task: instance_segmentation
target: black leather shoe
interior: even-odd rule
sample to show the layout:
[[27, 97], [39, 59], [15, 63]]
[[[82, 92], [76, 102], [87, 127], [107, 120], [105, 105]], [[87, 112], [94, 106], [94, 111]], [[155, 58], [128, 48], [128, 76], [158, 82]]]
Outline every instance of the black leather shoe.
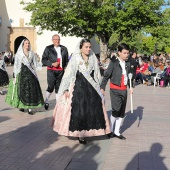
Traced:
[[107, 136], [109, 139], [114, 137], [114, 135], [111, 131], [111, 133], [107, 134]]
[[123, 135], [119, 135], [119, 136], [115, 134], [114, 133], [114, 137], [116, 137], [122, 140], [126, 140], [126, 139]]
[[33, 115], [36, 113], [32, 113], [34, 112], [28, 110], [28, 114]]
[[48, 110], [49, 106], [49, 103], [45, 103], [44, 106], [45, 110]]
[[86, 144], [86, 140], [81, 138], [78, 138], [80, 144]]
[[19, 111], [24, 112], [24, 109], [22, 108], [20, 108]]

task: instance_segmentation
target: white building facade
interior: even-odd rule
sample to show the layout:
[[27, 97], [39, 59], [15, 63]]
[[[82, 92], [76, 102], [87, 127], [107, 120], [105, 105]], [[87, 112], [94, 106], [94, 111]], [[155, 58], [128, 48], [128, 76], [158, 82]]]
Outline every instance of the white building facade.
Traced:
[[[30, 25], [28, 25], [29, 21], [30, 21], [31, 13], [28, 12], [23, 10], [24, 6], [20, 4], [20, 0], [0, 0], [0, 52], [7, 51], [12, 51], [13, 54], [15, 54], [22, 40], [25, 38], [29, 39], [33, 51], [39, 55], [41, 57], [46, 46], [52, 44], [51, 39], [53, 34], [58, 34], [57, 31], [46, 31], [48, 30], [43, 31], [43, 34], [39, 35], [37, 33], [39, 29], [39, 27], [34, 27]], [[70, 36], [64, 37], [59, 34], [61, 39], [61, 44], [67, 47], [70, 55], [73, 52], [77, 44], [81, 39], [81, 37], [78, 38], [74, 36], [72, 37]], [[94, 38], [90, 41], [92, 42], [92, 47], [93, 51], [97, 54], [100, 53], [100, 49]]]

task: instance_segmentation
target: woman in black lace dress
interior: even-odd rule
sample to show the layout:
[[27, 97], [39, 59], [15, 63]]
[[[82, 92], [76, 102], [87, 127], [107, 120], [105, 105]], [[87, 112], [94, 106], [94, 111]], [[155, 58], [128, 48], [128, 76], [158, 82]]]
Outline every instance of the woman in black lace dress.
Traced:
[[6, 101], [8, 104], [20, 109], [20, 111], [25, 111], [23, 110], [27, 108], [28, 114], [34, 114], [31, 109], [43, 106], [44, 101], [43, 98], [41, 89], [39, 83], [38, 78], [36, 74], [36, 70], [40, 70], [42, 67], [42, 63], [38, 62], [36, 57], [32, 50], [30, 48], [30, 44], [29, 40], [25, 39], [24, 39], [21, 44], [15, 56], [14, 71], [14, 77], [10, 82], [6, 99]]
[[110, 133], [110, 129], [109, 122], [104, 104], [104, 97], [100, 91], [100, 87], [101, 77], [97, 59], [93, 52], [91, 50], [91, 42], [87, 39], [83, 39], [78, 46], [73, 54], [71, 59], [65, 71], [59, 90], [60, 97], [58, 103], [57, 103], [53, 113], [53, 129], [61, 135], [68, 136], [78, 137], [81, 144], [86, 144], [84, 137], [96, 136], [105, 135]]

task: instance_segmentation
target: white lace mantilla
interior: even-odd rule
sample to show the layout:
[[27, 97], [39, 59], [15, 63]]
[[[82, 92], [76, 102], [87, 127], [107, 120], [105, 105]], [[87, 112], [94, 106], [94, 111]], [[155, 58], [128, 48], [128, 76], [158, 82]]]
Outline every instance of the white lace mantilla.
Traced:
[[37, 61], [37, 57], [36, 56], [33, 52], [34, 51], [29, 51], [29, 55], [28, 57], [21, 51], [15, 55], [14, 69], [13, 71], [16, 78], [17, 74], [19, 74], [21, 70], [21, 67], [22, 63], [28, 67], [33, 74], [37, 77], [36, 72], [37, 70], [41, 70], [42, 68], [42, 63]]
[[6, 71], [5, 64], [4, 60], [0, 60], [0, 69], [1, 69], [5, 71]]
[[[101, 97], [103, 100], [104, 98], [100, 90], [101, 76], [99, 68], [98, 63], [96, 56], [92, 53], [89, 57], [88, 63], [89, 63], [87, 67], [86, 68], [85, 62], [81, 56], [81, 54], [79, 53], [72, 56], [72, 57], [68, 64], [63, 77], [60, 85], [59, 92], [57, 92], [61, 95], [67, 90], [69, 90], [70, 84], [74, 83], [76, 79], [76, 75], [77, 71], [81, 72], [90, 84], [91, 84]], [[94, 76], [95, 82], [93, 79], [90, 75], [91, 74], [94, 69]]]

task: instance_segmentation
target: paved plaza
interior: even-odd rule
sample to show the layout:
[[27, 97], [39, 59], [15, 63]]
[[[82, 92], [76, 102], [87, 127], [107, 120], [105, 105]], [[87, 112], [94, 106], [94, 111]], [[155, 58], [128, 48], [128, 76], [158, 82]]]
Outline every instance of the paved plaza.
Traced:
[[[49, 110], [47, 111], [42, 108], [37, 109], [35, 115], [28, 115], [27, 112], [21, 112], [17, 109], [10, 106], [4, 102], [5, 96], [0, 95], [0, 170], [170, 170], [170, 90], [165, 88], [141, 85], [137, 85], [133, 94], [134, 114], [130, 113], [130, 98], [128, 95], [128, 99], [125, 117], [120, 130], [127, 139], [125, 141], [115, 138], [109, 139], [105, 136], [87, 138], [87, 145], [80, 145], [77, 139], [60, 136], [55, 132], [52, 129], [50, 125], [52, 116], [53, 109], [55, 105], [55, 93], [51, 97]], [[44, 97], [47, 85], [46, 80], [46, 69], [44, 66], [42, 71], [38, 72], [37, 71]], [[106, 95], [106, 107], [109, 115], [111, 110], [108, 86], [107, 88]], [[8, 65], [7, 70], [11, 78], [13, 67]], [[5, 88], [5, 93], [8, 91]]]

